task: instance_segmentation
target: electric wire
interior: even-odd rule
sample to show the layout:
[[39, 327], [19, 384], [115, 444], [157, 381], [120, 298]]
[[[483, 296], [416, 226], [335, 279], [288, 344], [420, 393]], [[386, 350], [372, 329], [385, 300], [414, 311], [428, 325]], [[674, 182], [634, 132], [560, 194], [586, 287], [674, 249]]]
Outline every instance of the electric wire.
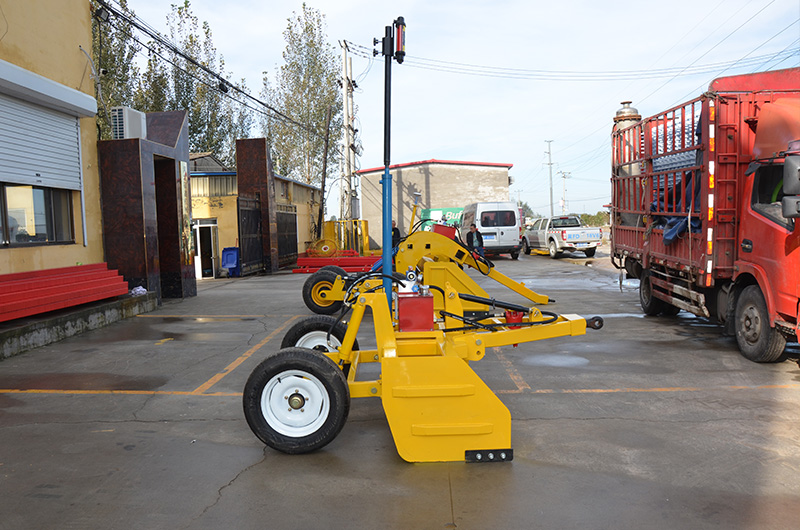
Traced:
[[[218, 90], [218, 86], [210, 83], [201, 77], [191, 72], [159, 51], [159, 49], [155, 47], [143, 42], [132, 33], [122, 26], [114, 23], [110, 16], [107, 23], [118, 30], [124, 33], [135, 42], [144, 49], [157, 56], [168, 64], [177, 69], [194, 80], [213, 90]], [[237, 98], [232, 94], [219, 91], [222, 96], [252, 111], [265, 117], [287, 121], [282, 114], [275, 115], [272, 107], [251, 96], [225, 79], [220, 76], [215, 74], [215, 79], [220, 79], [229, 87], [233, 88], [240, 94], [251, 100], [261, 103], [267, 110], [256, 107], [242, 100]], [[340, 156], [344, 156], [343, 149], [339, 146], [333, 143], [333, 150], [337, 152]], [[302, 125], [302, 129], [311, 134], [320, 135], [320, 133]], [[289, 119], [288, 122], [292, 125], [299, 125], [295, 120]], [[135, 51], [144, 55], [144, 51], [140, 49]], [[333, 191], [329, 189], [328, 195]]]
[[[785, 50], [775, 53], [752, 57], [744, 60], [740, 59], [715, 63], [711, 63], [695, 66], [694, 63], [722, 43], [723, 39], [688, 66], [646, 70], [608, 71], [575, 71], [520, 69], [444, 61], [407, 55], [403, 65], [427, 70], [491, 78], [530, 80], [569, 81], [592, 81], [590, 82], [672, 78], [682, 75], [697, 75], [715, 71], [721, 68], [729, 68], [733, 66], [751, 66], [767, 60], [794, 56], [797, 52]], [[351, 54], [373, 61], [379, 60], [372, 56], [370, 48], [347, 41]]]
[[[308, 125], [302, 123], [287, 115], [263, 101], [253, 96], [195, 59], [134, 14], [126, 12], [120, 4], [120, 9], [113, 7], [105, 0], [96, 0], [98, 4], [107, 9], [115, 17], [144, 33], [171, 53], [181, 58], [201, 70], [214, 79], [247, 98], [269, 110], [276, 116], [283, 120], [312, 134], [323, 136], [323, 133]], [[183, 68], [179, 67], [182, 71], [186, 72]], [[176, 65], [170, 61], [170, 64]]]

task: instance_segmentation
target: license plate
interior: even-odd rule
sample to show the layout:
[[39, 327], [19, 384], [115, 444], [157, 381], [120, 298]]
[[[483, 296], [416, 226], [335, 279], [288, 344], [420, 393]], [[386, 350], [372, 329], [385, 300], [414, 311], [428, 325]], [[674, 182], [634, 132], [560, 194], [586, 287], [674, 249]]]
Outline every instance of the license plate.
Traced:
[[484, 241], [491, 240], [496, 240], [495, 235], [487, 234], [488, 235], [483, 235], [483, 237]]

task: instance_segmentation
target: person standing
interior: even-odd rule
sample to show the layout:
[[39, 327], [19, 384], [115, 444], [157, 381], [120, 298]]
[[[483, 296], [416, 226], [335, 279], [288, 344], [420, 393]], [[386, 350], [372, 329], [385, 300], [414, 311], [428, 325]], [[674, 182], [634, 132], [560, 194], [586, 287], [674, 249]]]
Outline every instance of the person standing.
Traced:
[[481, 233], [477, 229], [474, 223], [470, 225], [470, 230], [467, 234], [467, 246], [471, 252], [472, 251], [476, 252], [482, 257], [484, 257], [484, 248], [483, 239]]
[[399, 229], [396, 225], [396, 221], [392, 220], [392, 247], [394, 248], [398, 247], [399, 244], [401, 239], [401, 234]]

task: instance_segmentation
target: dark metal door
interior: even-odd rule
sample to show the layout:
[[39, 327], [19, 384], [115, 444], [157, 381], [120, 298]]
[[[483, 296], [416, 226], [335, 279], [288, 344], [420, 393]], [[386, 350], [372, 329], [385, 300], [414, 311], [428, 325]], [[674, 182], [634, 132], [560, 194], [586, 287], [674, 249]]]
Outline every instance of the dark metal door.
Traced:
[[298, 254], [297, 235], [297, 216], [296, 211], [277, 211], [277, 216], [279, 267], [285, 267], [296, 263]]
[[239, 239], [241, 274], [245, 275], [263, 270], [263, 255], [260, 200], [239, 196], [237, 200], [239, 223]]

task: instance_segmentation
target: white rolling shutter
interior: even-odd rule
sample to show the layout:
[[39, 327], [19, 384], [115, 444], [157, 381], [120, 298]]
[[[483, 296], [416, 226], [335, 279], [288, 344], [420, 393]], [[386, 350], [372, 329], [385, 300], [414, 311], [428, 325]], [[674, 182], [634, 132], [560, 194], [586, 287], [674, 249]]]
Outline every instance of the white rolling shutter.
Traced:
[[80, 135], [79, 121], [76, 117], [31, 103], [0, 93], [0, 182], [74, 190], [81, 190]]

